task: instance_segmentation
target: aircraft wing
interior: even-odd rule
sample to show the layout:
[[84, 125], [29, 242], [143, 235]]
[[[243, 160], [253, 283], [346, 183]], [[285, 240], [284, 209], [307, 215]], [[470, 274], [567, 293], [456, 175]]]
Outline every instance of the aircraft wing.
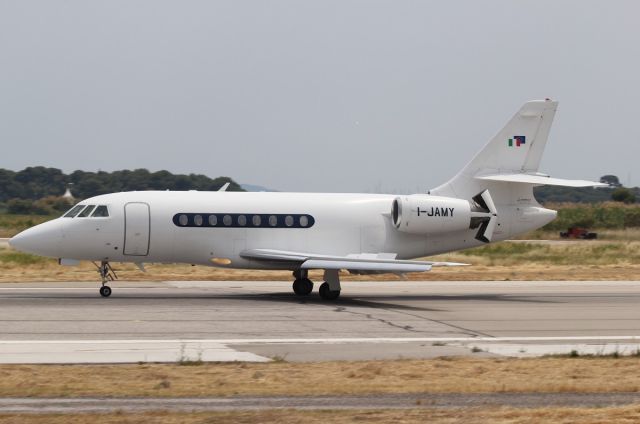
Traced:
[[433, 266], [460, 266], [467, 265], [460, 263], [401, 260], [395, 260], [395, 254], [382, 253], [378, 254], [355, 254], [343, 256], [333, 256], [265, 249], [252, 249], [243, 251], [240, 255], [244, 258], [259, 261], [283, 264], [291, 264], [304, 269], [346, 269], [350, 271], [401, 273], [430, 271]]

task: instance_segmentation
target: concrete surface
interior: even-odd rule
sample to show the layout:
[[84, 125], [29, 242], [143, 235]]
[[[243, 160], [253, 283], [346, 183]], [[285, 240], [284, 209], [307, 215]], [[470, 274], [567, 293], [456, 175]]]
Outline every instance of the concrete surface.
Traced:
[[572, 352], [599, 354], [609, 353], [634, 354], [640, 349], [640, 282], [394, 282], [344, 282], [341, 298], [335, 302], [323, 302], [316, 293], [306, 298], [299, 298], [290, 291], [291, 282], [214, 282], [114, 283], [112, 297], [105, 299], [97, 295], [98, 284], [76, 283], [0, 284], [0, 362], [119, 362], [197, 360], [265, 360], [275, 357], [293, 361], [420, 358], [448, 355], [498, 355], [525, 356]]
[[362, 409], [404, 409], [427, 408], [462, 408], [487, 406], [492, 407], [499, 405], [503, 407], [530, 408], [543, 407], [598, 407], [626, 405], [640, 402], [640, 393], [544, 393], [430, 394], [416, 393], [414, 394], [391, 394], [360, 396], [285, 396], [202, 398], [0, 398], [0, 413], [136, 413], [153, 411], [194, 412], [257, 410], [290, 408], [311, 410]]

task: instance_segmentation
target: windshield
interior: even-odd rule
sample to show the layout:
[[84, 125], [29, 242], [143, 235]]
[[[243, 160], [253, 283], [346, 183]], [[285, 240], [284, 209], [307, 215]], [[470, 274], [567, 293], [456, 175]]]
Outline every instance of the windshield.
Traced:
[[103, 205], [99, 205], [95, 210], [93, 214], [92, 213], [92, 217], [108, 217], [109, 215], [107, 206]]
[[79, 218], [82, 217], [88, 217], [91, 213], [95, 207], [95, 205], [88, 205], [81, 213], [77, 215]]
[[72, 218], [76, 216], [85, 206], [86, 205], [76, 205], [65, 214], [64, 213], [63, 217]]
[[87, 205], [81, 204], [73, 207], [73, 208], [63, 215], [63, 217], [68, 218], [85, 218], [89, 217], [94, 218], [105, 218], [109, 217], [109, 210], [107, 205]]

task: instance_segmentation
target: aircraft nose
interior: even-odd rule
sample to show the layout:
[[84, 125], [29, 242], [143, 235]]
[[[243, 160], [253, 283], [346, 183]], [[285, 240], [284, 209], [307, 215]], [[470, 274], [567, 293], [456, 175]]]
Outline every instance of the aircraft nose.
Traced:
[[24, 252], [43, 256], [56, 257], [60, 257], [60, 247], [62, 239], [62, 226], [60, 220], [56, 219], [33, 227], [21, 232], [9, 240], [9, 245], [15, 249]]

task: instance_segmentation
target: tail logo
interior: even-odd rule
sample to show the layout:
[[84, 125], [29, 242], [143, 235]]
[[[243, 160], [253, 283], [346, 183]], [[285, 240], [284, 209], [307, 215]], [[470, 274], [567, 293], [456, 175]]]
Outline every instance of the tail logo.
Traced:
[[520, 147], [520, 146], [525, 144], [526, 140], [526, 136], [513, 136], [513, 138], [509, 138], [508, 141], [508, 147]]

